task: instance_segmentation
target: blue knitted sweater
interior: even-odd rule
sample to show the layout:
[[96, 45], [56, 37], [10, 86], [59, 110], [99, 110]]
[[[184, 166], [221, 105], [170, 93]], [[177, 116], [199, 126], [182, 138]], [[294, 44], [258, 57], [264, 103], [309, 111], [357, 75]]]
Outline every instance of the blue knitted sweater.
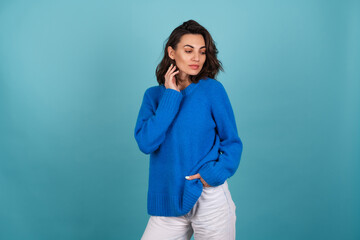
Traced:
[[147, 200], [147, 210], [149, 215], [158, 216], [179, 216], [187, 214], [192, 208], [202, 193], [203, 185], [200, 179], [188, 180], [184, 177], [199, 173], [208, 184], [215, 187], [222, 184], [235, 173], [239, 165], [243, 146], [238, 134], [233, 110], [224, 86], [217, 80], [210, 78], [205, 78], [196, 83], [192, 83], [180, 92], [170, 88], [166, 89], [164, 85], [152, 86], [145, 91], [135, 127], [134, 135], [140, 150], [146, 154], [150, 154], [149, 176]]

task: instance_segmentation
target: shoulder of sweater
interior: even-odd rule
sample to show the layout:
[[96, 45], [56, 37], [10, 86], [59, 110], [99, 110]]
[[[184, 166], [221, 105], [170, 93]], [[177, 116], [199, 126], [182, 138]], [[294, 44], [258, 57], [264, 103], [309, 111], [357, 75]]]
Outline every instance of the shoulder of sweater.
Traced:
[[212, 92], [213, 94], [220, 91], [224, 91], [225, 89], [222, 83], [219, 81], [215, 79], [211, 78], [207, 78], [205, 81], [206, 83], [205, 85], [207, 86], [207, 90], [210, 91], [214, 91]]
[[161, 93], [162, 89], [161, 90], [162, 86], [163, 85], [158, 85], [156, 86], [151, 86], [146, 89], [145, 94], [147, 94], [151, 96], [155, 95], [159, 95]]

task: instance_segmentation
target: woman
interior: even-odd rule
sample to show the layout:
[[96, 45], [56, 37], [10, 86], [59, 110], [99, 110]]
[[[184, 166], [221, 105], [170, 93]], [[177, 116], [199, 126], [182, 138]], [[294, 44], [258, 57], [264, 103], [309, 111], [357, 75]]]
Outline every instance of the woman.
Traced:
[[226, 180], [234, 174], [238, 167], [240, 160], [243, 146], [238, 134], [233, 111], [227, 94], [222, 84], [214, 79], [219, 70], [223, 70], [220, 62], [216, 56], [218, 52], [211, 36], [205, 28], [192, 19], [177, 27], [171, 34], [166, 45], [163, 58], [156, 70], [157, 79], [159, 86], [150, 87], [145, 91], [135, 127], [134, 136], [141, 151], [146, 154], [150, 154], [150, 168], [147, 201], [147, 210], [150, 217], [142, 239], [167, 239], [190, 239], [193, 234], [196, 239], [235, 239], [236, 207], [231, 197]]

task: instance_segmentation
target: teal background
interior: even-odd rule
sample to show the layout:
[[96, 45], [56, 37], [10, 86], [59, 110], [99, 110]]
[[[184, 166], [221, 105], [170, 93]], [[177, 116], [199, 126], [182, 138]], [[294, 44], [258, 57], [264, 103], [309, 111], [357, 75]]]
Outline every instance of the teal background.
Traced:
[[149, 157], [140, 151], [133, 136], [134, 127], [144, 91], [149, 87], [156, 85], [155, 68], [161, 59], [164, 42], [173, 29], [187, 20], [194, 19], [208, 29], [216, 42], [225, 71], [219, 74], [218, 79], [225, 86], [231, 101], [244, 149], [239, 169], [228, 181], [230, 190], [237, 208], [237, 239], [256, 240], [269, 240], [336, 239], [351, 240], [360, 239], [360, 7], [359, 1], [174, 1], [4, 1], [0, 1], [0, 239], [8, 240], [41, 239], [140, 239], [148, 221], [146, 209]]

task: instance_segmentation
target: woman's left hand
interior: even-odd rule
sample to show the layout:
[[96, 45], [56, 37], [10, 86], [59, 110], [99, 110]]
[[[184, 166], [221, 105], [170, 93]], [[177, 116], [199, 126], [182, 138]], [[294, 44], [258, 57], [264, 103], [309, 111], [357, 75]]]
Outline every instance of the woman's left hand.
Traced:
[[200, 178], [201, 182], [202, 182], [204, 187], [211, 187], [210, 185], [206, 183], [204, 179], [201, 177], [199, 173], [196, 174], [191, 176], [187, 176], [189, 177], [185, 179], [190, 180], [191, 180], [195, 179]]

